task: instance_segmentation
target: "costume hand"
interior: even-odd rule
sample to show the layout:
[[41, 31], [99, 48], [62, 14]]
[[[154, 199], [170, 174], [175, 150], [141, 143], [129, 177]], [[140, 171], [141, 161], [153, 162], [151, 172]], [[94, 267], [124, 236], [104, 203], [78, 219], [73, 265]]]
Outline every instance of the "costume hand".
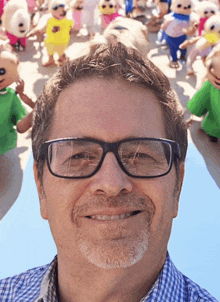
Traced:
[[52, 28], [52, 32], [55, 33], [59, 31], [60, 31], [60, 27], [59, 26], [55, 26]]
[[18, 122], [16, 126], [17, 130], [19, 133], [23, 133], [27, 131], [30, 127], [31, 129], [33, 116], [33, 111], [32, 111], [26, 115], [20, 120]]
[[195, 118], [194, 120], [191, 116], [187, 121], [186, 119], [186, 123], [187, 129], [195, 122]]
[[182, 30], [185, 35], [190, 36], [194, 35], [196, 31], [197, 31], [199, 26], [199, 22], [195, 21], [192, 25], [186, 28], [183, 28]]
[[16, 83], [17, 85], [16, 86], [16, 90], [17, 94], [20, 94], [18, 95], [23, 94], [24, 90], [24, 81], [22, 79], [18, 79], [20, 80]]
[[32, 37], [32, 36], [36, 35], [37, 31], [36, 33], [35, 29], [33, 29], [27, 33], [26, 38]]
[[190, 39], [185, 40], [182, 44], [180, 44], [179, 48], [182, 49], [186, 49], [189, 45], [193, 45], [194, 44], [200, 39], [201, 39], [201, 36], [196, 36], [198, 37], [193, 37]]
[[22, 101], [33, 109], [35, 107], [35, 103], [25, 94], [24, 93], [24, 81], [22, 79], [18, 79], [20, 80], [15, 84], [17, 84], [16, 89], [16, 93], [20, 95], [19, 96]]

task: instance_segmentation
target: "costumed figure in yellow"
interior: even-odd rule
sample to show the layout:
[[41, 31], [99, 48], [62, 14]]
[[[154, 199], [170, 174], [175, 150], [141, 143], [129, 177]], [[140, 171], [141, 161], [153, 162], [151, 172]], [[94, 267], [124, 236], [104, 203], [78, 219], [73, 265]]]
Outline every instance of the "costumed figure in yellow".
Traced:
[[64, 3], [54, 5], [52, 0], [52, 6], [50, 10], [53, 16], [53, 17], [48, 20], [47, 25], [45, 44], [47, 50], [48, 56], [48, 61], [43, 63], [44, 66], [48, 66], [52, 64], [54, 64], [54, 55], [56, 52], [59, 56], [58, 62], [60, 66], [61, 65], [66, 61], [66, 57], [64, 52], [68, 45], [70, 38], [70, 31], [73, 25], [73, 21], [72, 20], [68, 20], [65, 16], [66, 16], [65, 4], [62, 4]]
[[[28, 37], [36, 35], [39, 32], [44, 33], [44, 30], [46, 30], [45, 46], [48, 54], [47, 58], [43, 58], [42, 65], [46, 67], [48, 66], [55, 65], [62, 66], [66, 61], [66, 56], [64, 52], [68, 45], [70, 38], [70, 31], [74, 24], [74, 20], [69, 20], [66, 18], [67, 8], [68, 8], [64, 0], [49, 0], [49, 10], [52, 16], [52, 17], [48, 19], [46, 26], [38, 26], [29, 32], [27, 36]], [[54, 53], [57, 53], [59, 58], [55, 63], [54, 57]]]

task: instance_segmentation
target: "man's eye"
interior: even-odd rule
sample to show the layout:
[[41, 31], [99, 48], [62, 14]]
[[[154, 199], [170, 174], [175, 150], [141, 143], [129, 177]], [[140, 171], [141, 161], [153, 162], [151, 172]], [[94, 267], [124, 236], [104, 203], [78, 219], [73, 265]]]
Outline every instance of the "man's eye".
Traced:
[[145, 161], [156, 160], [148, 154], [146, 153], [130, 153], [132, 154], [123, 155], [123, 159], [126, 160], [130, 160]]
[[54, 6], [53, 9], [53, 10], [57, 10], [58, 8], [58, 6]]
[[90, 154], [86, 153], [79, 153], [74, 155], [73, 155], [68, 159], [73, 160], [84, 160], [84, 159], [88, 160], [92, 159], [92, 156]]
[[183, 6], [180, 4], [177, 5], [178, 9], [179, 8]]
[[76, 154], [75, 154], [69, 157], [68, 158], [65, 162], [77, 163], [78, 164], [87, 162], [91, 163], [98, 162], [100, 158], [95, 154], [89, 153], [78, 153]]
[[149, 158], [150, 156], [148, 154], [142, 153], [138, 153], [134, 156], [137, 158]]
[[0, 75], [4, 75], [6, 72], [5, 68], [0, 68]]

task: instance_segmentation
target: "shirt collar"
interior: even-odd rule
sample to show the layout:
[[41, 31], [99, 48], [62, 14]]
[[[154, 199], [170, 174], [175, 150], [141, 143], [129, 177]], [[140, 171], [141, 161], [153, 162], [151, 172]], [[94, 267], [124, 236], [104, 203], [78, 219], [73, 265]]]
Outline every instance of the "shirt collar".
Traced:
[[[142, 298], [140, 302], [149, 302], [154, 301], [167, 302], [167, 297], [169, 297], [169, 301], [181, 301], [176, 299], [178, 296], [178, 299], [184, 286], [183, 281], [181, 277], [181, 273], [177, 270], [170, 258], [169, 253], [167, 253], [166, 261], [156, 281], [149, 292]], [[57, 256], [55, 256], [42, 281], [41, 286], [40, 294], [38, 298], [35, 302], [58, 302], [58, 296], [57, 294], [58, 290], [57, 267]], [[172, 288], [172, 291], [169, 290]]]
[[57, 272], [57, 256], [55, 256], [42, 281], [41, 286], [40, 294], [36, 301], [34, 302], [58, 302], [57, 290], [58, 285]]
[[5, 88], [4, 87], [1, 91], [0, 89], [0, 95], [4, 95], [9, 91]]
[[162, 302], [173, 301], [185, 301], [183, 298], [183, 294], [185, 286], [184, 281], [183, 277], [182, 279], [182, 274], [177, 270], [170, 258], [169, 254], [167, 252], [167, 257], [164, 265], [156, 281], [151, 289], [148, 293], [140, 302], [149, 302], [158, 301]]

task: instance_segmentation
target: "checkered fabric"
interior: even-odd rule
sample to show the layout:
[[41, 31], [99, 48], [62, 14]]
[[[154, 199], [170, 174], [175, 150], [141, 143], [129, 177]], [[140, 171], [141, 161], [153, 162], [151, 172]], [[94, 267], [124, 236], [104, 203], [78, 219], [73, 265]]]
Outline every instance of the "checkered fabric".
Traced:
[[[26, 272], [13, 277], [0, 280], [0, 302], [58, 302], [57, 291], [57, 257], [55, 257], [51, 264], [29, 270]], [[167, 254], [167, 258], [163, 268], [158, 278], [150, 291], [140, 302], [219, 302], [214, 298], [205, 290], [200, 287], [188, 278], [178, 271], [170, 259], [169, 254]]]

